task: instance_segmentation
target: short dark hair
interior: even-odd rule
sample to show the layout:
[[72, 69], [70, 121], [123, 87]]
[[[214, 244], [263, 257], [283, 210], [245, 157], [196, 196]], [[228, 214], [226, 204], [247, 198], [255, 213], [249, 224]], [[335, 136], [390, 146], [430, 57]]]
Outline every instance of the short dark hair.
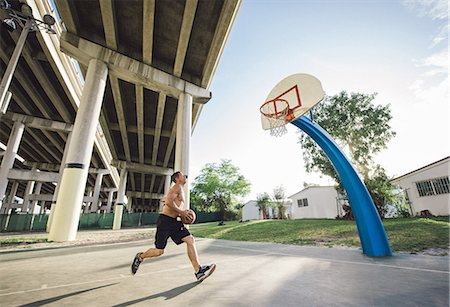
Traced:
[[176, 178], [178, 178], [178, 177], [181, 173], [182, 172], [178, 171], [174, 173], [173, 173], [171, 177], [171, 181], [174, 183], [176, 183]]

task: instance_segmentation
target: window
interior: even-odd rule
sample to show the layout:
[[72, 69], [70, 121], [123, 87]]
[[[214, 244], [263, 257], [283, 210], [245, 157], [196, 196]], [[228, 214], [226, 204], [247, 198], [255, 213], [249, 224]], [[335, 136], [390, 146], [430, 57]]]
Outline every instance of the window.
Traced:
[[299, 207], [304, 207], [308, 206], [308, 202], [307, 198], [303, 199], [299, 199], [297, 200], [298, 206]]
[[449, 179], [449, 177], [444, 177], [440, 178], [434, 179], [432, 181], [436, 194], [447, 194], [450, 192], [449, 189], [450, 184]]
[[440, 177], [442, 178], [437, 178], [429, 180], [424, 181], [416, 182], [416, 186], [420, 197], [429, 196], [435, 195], [446, 194], [450, 193], [450, 190], [449, 185], [450, 187], [449, 177]]

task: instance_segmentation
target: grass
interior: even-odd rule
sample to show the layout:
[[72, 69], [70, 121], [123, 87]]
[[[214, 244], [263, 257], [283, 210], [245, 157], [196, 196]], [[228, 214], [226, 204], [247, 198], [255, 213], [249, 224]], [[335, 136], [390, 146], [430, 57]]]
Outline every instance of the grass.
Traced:
[[[227, 222], [225, 226], [217, 226], [217, 223], [204, 223], [190, 229], [193, 235], [200, 237], [242, 241], [267, 242], [302, 245], [330, 246], [340, 246], [361, 247], [355, 221], [350, 221], [319, 219], [303, 219], [301, 220], [268, 220], [239, 223], [235, 221]], [[449, 249], [449, 217], [437, 217], [433, 218], [403, 218], [382, 220], [393, 251], [419, 252], [432, 248]]]
[[0, 239], [0, 246], [20, 245], [30, 244], [41, 243], [45, 243], [50, 242], [46, 239], [48, 238], [11, 238], [7, 239]]

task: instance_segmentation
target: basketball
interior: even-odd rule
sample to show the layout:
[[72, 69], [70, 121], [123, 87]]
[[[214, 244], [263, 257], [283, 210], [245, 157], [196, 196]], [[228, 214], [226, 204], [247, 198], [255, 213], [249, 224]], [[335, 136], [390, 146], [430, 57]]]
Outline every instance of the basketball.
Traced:
[[194, 211], [189, 209], [187, 210], [185, 210], [189, 212], [188, 218], [186, 218], [182, 217], [181, 220], [183, 224], [192, 224], [194, 223], [196, 219], [196, 215]]

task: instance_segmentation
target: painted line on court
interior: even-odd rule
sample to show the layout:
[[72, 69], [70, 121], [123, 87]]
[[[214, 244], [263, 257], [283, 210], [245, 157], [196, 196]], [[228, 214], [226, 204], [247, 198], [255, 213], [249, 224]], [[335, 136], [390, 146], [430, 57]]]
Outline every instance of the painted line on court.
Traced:
[[[450, 272], [448, 271], [437, 270], [420, 268], [409, 267], [392, 265], [376, 263], [370, 263], [354, 261], [340, 260], [325, 258], [316, 257], [310, 256], [301, 256], [293, 254], [277, 252], [267, 252], [260, 255], [276, 255], [291, 256], [305, 258], [310, 258], [328, 262], [334, 262], [350, 264], [373, 266], [392, 268], [408, 270], [428, 272], [446, 274], [450, 274]], [[255, 252], [264, 252], [264, 251], [247, 248], [226, 246], [218, 244], [212, 243], [213, 246], [215, 246], [227, 249], [235, 249], [248, 251]]]

